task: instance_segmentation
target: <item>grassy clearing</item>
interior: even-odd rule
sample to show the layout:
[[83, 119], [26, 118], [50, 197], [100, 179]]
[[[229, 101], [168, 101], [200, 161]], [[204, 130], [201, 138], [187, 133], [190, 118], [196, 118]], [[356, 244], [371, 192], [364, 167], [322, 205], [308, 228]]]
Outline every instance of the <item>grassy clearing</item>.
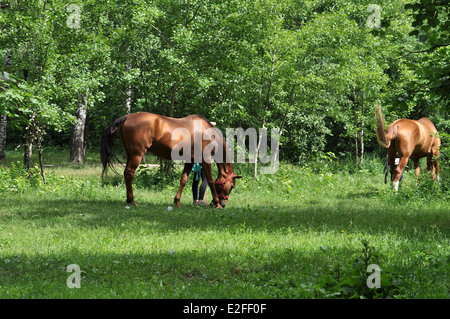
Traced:
[[[143, 169], [137, 178], [135, 195], [139, 206], [129, 208], [125, 202], [125, 188], [121, 176], [100, 180], [100, 167], [47, 167], [48, 184], [44, 185], [38, 176], [30, 179], [21, 178], [21, 173], [11, 174], [15, 167], [2, 170], [0, 221], [0, 298], [387, 298], [448, 298], [449, 252], [449, 196], [431, 185], [426, 193], [416, 187], [412, 171], [406, 173], [402, 193], [394, 196], [383, 182], [381, 163], [374, 160], [366, 168], [350, 173], [322, 166], [299, 166], [282, 165], [277, 174], [261, 176], [257, 182], [253, 180], [250, 166], [236, 165], [237, 172], [244, 175], [231, 195], [229, 203], [223, 210], [192, 206], [190, 187], [185, 188], [181, 208], [170, 210], [179, 180], [160, 180], [157, 170]], [[381, 288], [368, 290], [366, 283], [368, 263], [381, 266]], [[69, 289], [65, 283], [70, 274], [65, 270], [70, 263], [79, 265], [82, 277], [80, 289]]]

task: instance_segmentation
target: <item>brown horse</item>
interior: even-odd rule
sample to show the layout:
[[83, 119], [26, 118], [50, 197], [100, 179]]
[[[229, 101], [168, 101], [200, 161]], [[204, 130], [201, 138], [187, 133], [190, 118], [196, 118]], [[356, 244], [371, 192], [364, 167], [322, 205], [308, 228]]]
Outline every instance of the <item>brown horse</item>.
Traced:
[[[430, 170], [434, 181], [440, 172], [438, 158], [441, 141], [437, 136], [438, 134], [437, 130], [431, 121], [426, 118], [422, 118], [418, 120], [403, 119], [399, 119], [393, 122], [385, 132], [384, 118], [381, 112], [379, 105], [377, 105], [375, 111], [375, 125], [377, 140], [380, 146], [387, 149], [391, 178], [395, 191], [398, 191], [398, 187], [400, 178], [409, 158], [412, 158], [416, 172], [417, 178], [420, 174], [420, 167], [419, 160], [424, 157], [427, 157], [427, 168]], [[395, 160], [396, 157], [401, 158], [396, 168]]]
[[[217, 145], [222, 146], [222, 153], [225, 155], [223, 161], [216, 161], [218, 169], [218, 176], [214, 183], [212, 175], [211, 157], [205, 156], [205, 148], [211, 149], [209, 144], [216, 139], [216, 134], [209, 140], [205, 139], [204, 134], [212, 129], [217, 131], [210, 122], [198, 115], [192, 115], [182, 118], [174, 118], [144, 112], [128, 114], [114, 121], [102, 135], [100, 152], [104, 175], [109, 167], [113, 168], [113, 161], [119, 161], [112, 151], [114, 143], [116, 131], [119, 131], [121, 142], [127, 156], [127, 161], [124, 172], [127, 195], [127, 203], [135, 206], [132, 183], [134, 176], [143, 156], [149, 151], [159, 157], [166, 159], [172, 159], [175, 150], [186, 137], [173, 133], [181, 130], [194, 137], [182, 151], [189, 155], [188, 150], [192, 151], [185, 162], [179, 188], [173, 202], [178, 208], [183, 189], [186, 184], [195, 159], [201, 164], [213, 197], [212, 203], [218, 208], [224, 207], [228, 200], [230, 192], [235, 186], [236, 179], [243, 177], [235, 174], [233, 168], [225, 141], [220, 134]], [[200, 158], [194, 156], [195, 150], [201, 150]], [[200, 141], [194, 138], [200, 134]]]

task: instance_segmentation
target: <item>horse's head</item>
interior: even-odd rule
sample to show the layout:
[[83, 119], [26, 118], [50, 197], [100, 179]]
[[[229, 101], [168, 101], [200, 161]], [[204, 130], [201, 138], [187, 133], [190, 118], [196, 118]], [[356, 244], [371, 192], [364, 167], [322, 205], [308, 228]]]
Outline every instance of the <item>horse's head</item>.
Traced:
[[235, 180], [238, 178], [242, 178], [242, 176], [234, 174], [234, 172], [233, 172], [226, 177], [224, 176], [220, 176], [216, 179], [215, 183], [215, 187], [219, 198], [219, 202], [222, 207], [225, 207], [229, 198], [231, 191], [235, 186]]

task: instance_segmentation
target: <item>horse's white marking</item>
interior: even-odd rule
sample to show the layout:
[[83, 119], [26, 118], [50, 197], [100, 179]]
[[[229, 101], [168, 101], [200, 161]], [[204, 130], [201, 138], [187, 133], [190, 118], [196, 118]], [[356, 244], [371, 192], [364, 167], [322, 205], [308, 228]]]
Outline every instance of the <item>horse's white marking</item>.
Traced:
[[398, 192], [399, 185], [399, 181], [393, 181], [393, 187], [396, 193], [397, 192]]

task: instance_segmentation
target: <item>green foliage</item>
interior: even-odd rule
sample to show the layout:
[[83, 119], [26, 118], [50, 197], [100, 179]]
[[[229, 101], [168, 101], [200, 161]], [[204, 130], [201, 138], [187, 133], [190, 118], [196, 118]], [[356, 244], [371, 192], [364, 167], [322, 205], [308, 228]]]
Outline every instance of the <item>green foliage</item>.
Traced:
[[428, 172], [424, 172], [419, 176], [417, 184], [411, 184], [406, 186], [402, 186], [397, 196], [393, 196], [393, 200], [399, 203], [412, 200], [417, 201], [427, 201], [434, 200], [437, 198], [444, 200], [449, 199], [450, 195], [448, 187], [448, 183], [446, 174], [440, 176], [440, 181], [433, 181], [431, 174]]
[[[139, 167], [134, 185], [143, 205], [126, 209], [123, 176], [113, 176], [101, 181], [95, 167], [51, 168], [45, 185], [36, 166], [26, 171], [15, 159], [10, 167], [0, 168], [0, 193], [2, 197], [0, 243], [0, 292], [9, 298], [32, 297], [55, 297], [234, 298], [448, 298], [448, 203], [450, 196], [448, 79], [449, 51], [449, 10], [444, 1], [379, 0], [380, 26], [368, 27], [370, 1], [218, 0], [146, 0], [70, 1], [79, 7], [80, 28], [70, 26], [67, 2], [53, 0], [1, 1], [0, 65], [4, 65], [9, 52], [12, 59], [0, 75], [0, 113], [8, 115], [8, 144], [22, 144], [24, 132], [34, 127], [47, 132], [47, 144], [67, 146], [81, 96], [87, 97], [89, 147], [97, 149], [100, 134], [112, 120], [129, 112], [145, 111], [177, 117], [198, 113], [215, 122], [222, 131], [228, 127], [283, 128], [280, 149], [281, 166], [277, 174], [253, 177], [252, 165], [235, 164], [236, 173], [243, 174], [225, 210], [217, 211], [186, 205], [190, 187], [185, 187], [183, 208], [169, 212], [179, 180], [180, 169], [174, 166], [171, 176], [147, 167]], [[441, 182], [432, 182], [430, 175], [423, 173], [417, 186], [410, 166], [406, 169], [404, 184], [397, 195], [383, 181], [383, 165], [373, 133], [372, 105], [380, 101], [388, 123], [398, 118], [430, 118], [441, 133]], [[69, 291], [62, 287], [68, 274], [59, 272], [75, 258], [82, 264], [84, 283], [90, 290]], [[365, 284], [368, 263], [381, 264], [382, 288], [369, 290]], [[364, 140], [365, 161], [356, 161]], [[362, 233], [370, 235], [370, 242], [355, 240]], [[99, 163], [96, 155], [88, 163]]]
[[0, 192], [23, 193], [30, 190], [38, 188], [43, 185], [42, 176], [41, 178], [39, 167], [36, 165], [29, 169], [25, 168], [23, 164], [19, 161], [11, 163], [11, 168], [0, 167]]
[[0, 106], [0, 113], [7, 114], [12, 122], [13, 126], [21, 130], [25, 129], [29, 125], [35, 123], [42, 127], [47, 127], [58, 132], [62, 131], [67, 124], [72, 122], [74, 117], [68, 113], [64, 111], [57, 105], [49, 101], [49, 97], [46, 91], [45, 84], [39, 83], [33, 85], [23, 80], [10, 76], [10, 82], [6, 85], [7, 89], [0, 92], [0, 97], [3, 102]]
[[440, 178], [439, 182], [442, 189], [444, 193], [450, 194], [450, 168], [447, 164], [450, 160], [450, 134], [445, 132], [438, 134], [441, 140], [441, 144], [439, 160], [440, 164]]
[[[176, 184], [178, 183], [181, 175], [181, 169], [179, 168], [172, 167], [170, 173], [164, 172], [160, 169], [157, 169], [149, 167], [141, 166], [136, 173], [135, 178], [135, 183], [136, 187], [140, 187], [146, 189], [155, 189], [160, 190], [165, 189], [169, 191], [177, 186]], [[187, 189], [191, 189], [188, 186]]]
[[450, 40], [448, 32], [448, 28], [450, 24], [450, 19], [449, 21], [450, 13], [446, 1], [440, 0], [421, 0], [406, 4], [404, 8], [412, 10], [414, 20], [412, 26], [416, 28], [412, 32], [411, 30], [410, 35], [420, 36], [422, 42], [426, 41], [432, 45], [430, 46], [441, 45], [448, 45]]
[[[13, 128], [26, 125], [31, 111], [42, 114], [42, 125], [49, 125], [47, 137], [50, 143], [61, 145], [68, 142], [80, 96], [88, 96], [88, 146], [97, 147], [100, 134], [112, 120], [128, 112], [146, 111], [177, 117], [198, 113], [217, 123], [218, 128], [235, 127], [283, 127], [281, 159], [292, 162], [307, 161], [320, 157], [322, 152], [334, 152], [339, 158], [355, 152], [356, 136], [362, 133], [367, 152], [377, 147], [373, 134], [372, 107], [376, 100], [385, 106], [388, 121], [402, 117], [435, 116], [438, 121], [448, 118], [445, 101], [437, 99], [444, 91], [436, 92], [447, 82], [441, 71], [445, 68], [448, 47], [441, 46], [422, 56], [412, 52], [430, 49], [424, 45], [446, 45], [447, 11], [437, 2], [421, 1], [405, 5], [403, 1], [378, 1], [381, 17], [379, 28], [368, 26], [370, 1], [274, 1], [270, 0], [254, 1], [118, 1], [74, 1], [70, 4], [79, 5], [80, 28], [71, 26], [69, 18], [73, 15], [64, 4], [58, 1], [16, 1], [4, 6], [1, 12], [2, 25], [0, 63], [10, 50], [12, 59], [7, 73], [26, 82], [2, 92], [1, 112], [7, 112]], [[415, 30], [427, 35], [426, 42], [417, 42]], [[16, 142], [22, 137], [13, 131], [9, 136]]]
[[[450, 26], [450, 12], [447, 1], [442, 1], [420, 0], [404, 5], [411, 12], [414, 20], [411, 25], [415, 28], [409, 34], [416, 37], [421, 45], [414, 50], [411, 50], [410, 54], [417, 54], [417, 71], [419, 78], [411, 84], [411, 90], [423, 99], [429, 101], [438, 102], [445, 112], [449, 112], [449, 76], [448, 67], [449, 61], [450, 39], [448, 30]], [[435, 107], [434, 103], [430, 103], [429, 108]], [[426, 101], [421, 103], [426, 105]]]
[[[394, 298], [398, 293], [399, 289], [392, 274], [385, 268], [380, 270], [380, 287], [369, 288], [368, 285], [368, 269], [369, 265], [378, 265], [387, 263], [382, 260], [380, 252], [376, 250], [374, 246], [371, 246], [367, 239], [361, 239], [362, 248], [357, 257], [350, 263], [338, 263], [329, 267], [329, 272], [320, 278], [318, 285], [320, 290], [319, 291], [323, 293], [325, 297], [344, 298], [368, 298], [372, 299], [377, 298]], [[326, 252], [328, 247], [322, 248]]]

